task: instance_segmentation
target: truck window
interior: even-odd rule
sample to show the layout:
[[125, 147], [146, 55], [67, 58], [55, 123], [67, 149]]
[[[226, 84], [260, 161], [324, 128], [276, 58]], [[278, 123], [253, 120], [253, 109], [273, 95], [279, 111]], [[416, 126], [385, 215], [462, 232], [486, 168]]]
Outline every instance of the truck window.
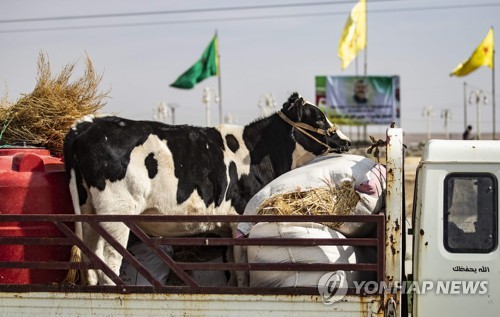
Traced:
[[489, 253], [496, 249], [498, 238], [497, 226], [498, 208], [498, 193], [497, 180], [495, 176], [491, 174], [481, 173], [454, 173], [447, 176], [444, 181], [444, 246], [449, 252], [456, 253]]

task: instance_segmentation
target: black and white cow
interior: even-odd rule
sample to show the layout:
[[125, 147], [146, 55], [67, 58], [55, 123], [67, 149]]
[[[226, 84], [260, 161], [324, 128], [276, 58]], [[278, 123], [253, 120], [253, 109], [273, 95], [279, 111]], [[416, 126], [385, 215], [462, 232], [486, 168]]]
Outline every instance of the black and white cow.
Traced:
[[[223, 125], [216, 127], [194, 127], [186, 125], [168, 125], [158, 122], [134, 121], [112, 116], [99, 118], [87, 117], [77, 122], [70, 130], [65, 139], [64, 152], [67, 173], [70, 180], [70, 189], [76, 213], [105, 215], [110, 214], [218, 215], [242, 214], [248, 201], [264, 186], [281, 174], [303, 165], [315, 157], [330, 151], [342, 152], [348, 150], [350, 140], [332, 125], [319, 108], [305, 101], [295, 92], [277, 113], [244, 126]], [[145, 232], [154, 236], [181, 236], [217, 230], [214, 223], [175, 224], [151, 223], [141, 227]], [[86, 244], [118, 274], [122, 258], [108, 243], [84, 226], [82, 235]], [[120, 243], [126, 247], [130, 229], [120, 223], [102, 223], [103, 227]], [[88, 280], [90, 284], [114, 284], [103, 272], [89, 271]]]

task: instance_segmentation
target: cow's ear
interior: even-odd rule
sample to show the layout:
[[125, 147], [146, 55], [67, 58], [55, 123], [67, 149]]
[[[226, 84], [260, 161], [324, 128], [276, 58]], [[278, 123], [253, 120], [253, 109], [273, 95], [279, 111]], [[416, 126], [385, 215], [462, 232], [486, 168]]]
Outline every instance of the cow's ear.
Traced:
[[287, 101], [289, 105], [294, 105], [299, 98], [301, 98], [301, 97], [297, 92], [293, 92], [295, 93], [292, 93], [288, 99], [288, 101]]
[[296, 92], [294, 92], [283, 105], [282, 109], [287, 111], [289, 110], [294, 106], [296, 101], [300, 98], [300, 95]]
[[294, 92], [288, 99], [288, 101], [283, 104], [283, 110], [288, 113], [290, 114], [294, 114], [295, 117], [296, 115], [297, 120], [301, 120], [303, 111], [303, 106], [305, 103], [304, 99], [296, 92]]

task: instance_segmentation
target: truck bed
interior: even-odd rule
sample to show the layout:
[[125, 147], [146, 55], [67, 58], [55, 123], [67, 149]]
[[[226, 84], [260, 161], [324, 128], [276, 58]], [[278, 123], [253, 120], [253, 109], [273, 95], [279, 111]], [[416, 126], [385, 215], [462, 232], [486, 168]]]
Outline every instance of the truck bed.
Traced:
[[[355, 289], [350, 288], [346, 297], [331, 305], [324, 304], [317, 287], [278, 288], [272, 287], [202, 286], [190, 274], [193, 270], [224, 271], [276, 270], [299, 271], [322, 271], [329, 272], [338, 270], [368, 272], [375, 274], [377, 282], [384, 280], [384, 237], [385, 223], [384, 214], [364, 216], [307, 216], [307, 221], [322, 222], [373, 222], [376, 227], [373, 237], [363, 238], [329, 239], [240, 239], [213, 237], [192, 237], [158, 238], [148, 236], [135, 224], [139, 222], [194, 222], [199, 221], [230, 222], [304, 222], [304, 216], [152, 216], [42, 215], [0, 215], [0, 224], [25, 223], [43, 223], [53, 225], [61, 231], [61, 237], [4, 237], [0, 237], [0, 245], [46, 246], [51, 245], [69, 246], [76, 245], [88, 256], [90, 262], [74, 263], [67, 261], [0, 261], [0, 271], [29, 269], [33, 271], [42, 270], [101, 269], [115, 282], [116, 286], [95, 286], [61, 283], [39, 284], [0, 284], [0, 305], [5, 316], [27, 316], [42, 311], [44, 315], [74, 315], [83, 316], [98, 315], [121, 316], [138, 314], [150, 316], [162, 315], [177, 316], [195, 315], [214, 316], [230, 316], [236, 313], [240, 316], [282, 312], [289, 316], [309, 315], [313, 316], [334, 311], [343, 312], [347, 315], [356, 312], [367, 312], [363, 316], [378, 312], [384, 296], [380, 295], [355, 294]], [[238, 245], [281, 245], [285, 246], [346, 245], [377, 248], [377, 258], [375, 263], [338, 264], [262, 263], [184, 262], [176, 262], [158, 248], [164, 244], [182, 246], [196, 246], [200, 248]], [[148, 280], [151, 285], [128, 285], [87, 248], [71, 229], [76, 221], [89, 223], [120, 252], [127, 261]], [[154, 273], [149, 271], [100, 227], [99, 222], [124, 222], [138, 238], [164, 261], [178, 278], [179, 285], [164, 285], [154, 277]]]

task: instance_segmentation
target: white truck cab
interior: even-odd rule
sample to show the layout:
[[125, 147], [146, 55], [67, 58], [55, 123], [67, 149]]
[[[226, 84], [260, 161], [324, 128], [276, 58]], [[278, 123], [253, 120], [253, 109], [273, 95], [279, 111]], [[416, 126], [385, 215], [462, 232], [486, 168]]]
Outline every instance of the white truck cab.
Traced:
[[498, 247], [498, 203], [500, 195], [498, 185], [500, 177], [500, 141], [471, 141], [431, 140], [426, 143], [421, 161], [417, 169], [413, 215], [413, 309], [412, 316], [498, 316], [500, 293], [500, 251]]

